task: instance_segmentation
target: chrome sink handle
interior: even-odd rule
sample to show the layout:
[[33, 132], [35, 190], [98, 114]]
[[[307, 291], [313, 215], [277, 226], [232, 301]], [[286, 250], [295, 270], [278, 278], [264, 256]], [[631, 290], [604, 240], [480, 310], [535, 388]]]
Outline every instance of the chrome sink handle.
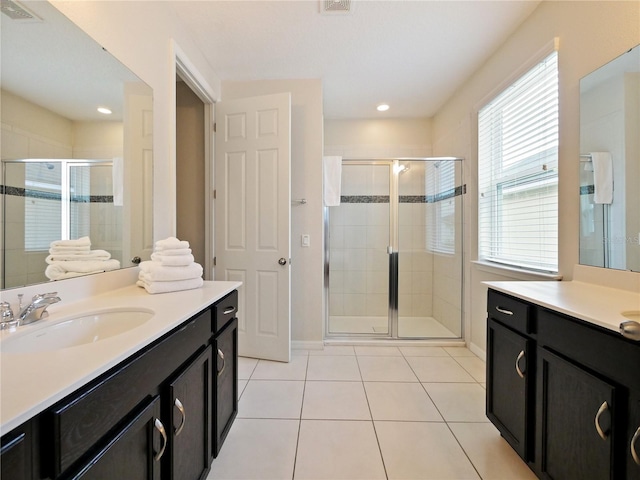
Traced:
[[37, 294], [33, 296], [31, 303], [24, 308], [22, 310], [18, 316], [19, 325], [23, 325], [31, 323], [41, 319], [47, 314], [46, 309], [52, 304], [62, 301], [57, 295], [57, 292], [49, 292], [51, 293]]
[[0, 302], [1, 314], [2, 314], [0, 324], [0, 329], [5, 329], [17, 326], [18, 324], [18, 320], [14, 318], [14, 315], [11, 306], [8, 302]]

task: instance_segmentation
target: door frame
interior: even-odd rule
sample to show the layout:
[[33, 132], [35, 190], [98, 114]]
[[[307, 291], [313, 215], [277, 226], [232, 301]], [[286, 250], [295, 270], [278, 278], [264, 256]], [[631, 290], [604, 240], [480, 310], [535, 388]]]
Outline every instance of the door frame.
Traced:
[[[205, 205], [205, 263], [203, 267], [205, 280], [214, 280], [214, 264], [213, 260], [214, 244], [214, 228], [215, 224], [214, 211], [214, 170], [213, 166], [215, 147], [214, 127], [215, 123], [215, 99], [220, 97], [219, 93], [208, 83], [188, 57], [175, 41], [171, 38], [171, 48], [174, 59], [174, 67], [173, 78], [178, 77], [185, 82], [204, 104], [204, 126], [205, 196], [209, 197]], [[175, 179], [177, 162], [176, 153], [176, 108], [174, 100], [172, 104], [172, 110], [171, 118], [173, 123], [171, 131], [172, 139], [172, 147], [170, 153], [173, 177]], [[177, 204], [177, 195], [174, 184], [173, 196], [174, 211]], [[176, 221], [174, 217], [172, 230], [176, 232]], [[176, 98], [175, 82], [173, 82], [173, 97]]]

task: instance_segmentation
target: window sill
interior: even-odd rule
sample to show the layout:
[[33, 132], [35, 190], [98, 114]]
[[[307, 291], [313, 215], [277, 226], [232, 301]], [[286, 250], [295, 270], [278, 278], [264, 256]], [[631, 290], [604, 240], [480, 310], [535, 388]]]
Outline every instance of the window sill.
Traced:
[[486, 272], [514, 278], [520, 280], [553, 280], [560, 281], [564, 277], [560, 274], [546, 273], [522, 269], [485, 261], [476, 260], [470, 262], [475, 265], [478, 270]]

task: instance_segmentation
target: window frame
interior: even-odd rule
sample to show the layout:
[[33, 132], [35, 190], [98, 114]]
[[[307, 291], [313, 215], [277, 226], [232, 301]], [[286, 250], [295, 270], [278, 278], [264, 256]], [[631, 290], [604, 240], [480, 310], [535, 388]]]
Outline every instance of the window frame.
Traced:
[[[476, 106], [475, 111], [478, 154], [478, 209], [477, 254], [478, 262], [501, 268], [520, 270], [536, 274], [559, 274], [559, 259], [557, 217], [558, 208], [557, 199], [559, 183], [558, 170], [559, 144], [559, 105], [560, 85], [557, 79], [555, 93], [556, 105], [554, 115], [554, 123], [549, 125], [553, 128], [554, 139], [551, 143], [551, 147], [541, 150], [533, 149], [529, 155], [517, 159], [515, 163], [510, 163], [505, 167], [501, 159], [497, 161], [500, 174], [492, 173], [490, 185], [496, 190], [491, 193], [491, 199], [486, 200], [481, 197], [487, 182], [482, 181], [481, 168], [496, 168], [495, 164], [483, 164], [482, 140], [481, 117], [482, 111], [505, 93], [517, 86], [518, 82], [526, 77], [555, 53], [556, 78], [559, 79], [558, 39], [554, 39], [552, 43], [543, 48], [530, 60], [524, 64], [511, 76]], [[496, 253], [496, 249], [502, 249], [502, 243], [504, 228], [502, 224], [502, 210], [498, 204], [503, 201], [501, 193], [504, 189], [529, 184], [535, 185], [541, 182], [549, 183], [555, 187], [555, 203], [556, 235], [552, 261], [546, 263], [538, 262], [531, 264], [525, 257], [519, 261], [503, 251]], [[543, 168], [537, 171], [521, 167], [530, 163], [541, 164]], [[485, 222], [490, 224], [490, 233], [486, 231]], [[505, 149], [500, 145], [500, 158]], [[490, 208], [486, 207], [486, 201], [491, 201]], [[540, 240], [539, 245], [544, 247], [544, 242]], [[545, 162], [548, 157], [552, 162]], [[547, 163], [552, 165], [547, 170]], [[526, 189], [533, 191], [536, 187]], [[534, 86], [539, 85], [537, 81]]]

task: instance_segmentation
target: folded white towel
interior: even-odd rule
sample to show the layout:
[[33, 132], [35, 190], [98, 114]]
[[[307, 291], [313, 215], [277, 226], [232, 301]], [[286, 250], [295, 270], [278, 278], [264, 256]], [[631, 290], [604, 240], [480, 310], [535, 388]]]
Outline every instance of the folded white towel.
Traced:
[[323, 159], [323, 189], [324, 205], [329, 207], [332, 206], [340, 206], [341, 188], [342, 156], [325, 156]]
[[180, 240], [175, 237], [169, 237], [166, 239], [155, 242], [155, 250], [177, 249], [184, 248], [189, 248], [189, 242]]
[[188, 255], [192, 254], [192, 250], [189, 248], [180, 248], [178, 249], [168, 249], [156, 250], [155, 254], [156, 253], [160, 254], [164, 256], [177, 256]]
[[101, 260], [108, 260], [111, 258], [111, 254], [104, 250], [92, 250], [88, 252], [68, 253], [55, 253], [47, 256], [45, 260], [47, 264], [51, 264], [58, 261], [78, 261]]
[[195, 261], [193, 254], [175, 255], [165, 255], [161, 252], [151, 253], [151, 260], [160, 264], [164, 266], [187, 266], [191, 264]]
[[[47, 266], [45, 274], [49, 279], [54, 280], [71, 277], [67, 274], [73, 273], [82, 275], [85, 274], [103, 272], [119, 269], [120, 267], [120, 261], [113, 259], [103, 261], [99, 260], [79, 261], [63, 261], [55, 262]], [[78, 275], [70, 275], [74, 277]]]
[[613, 171], [612, 158], [610, 152], [591, 152], [591, 156], [594, 173], [594, 203], [599, 204], [611, 204], [613, 200]]
[[91, 246], [91, 242], [89, 237], [85, 236], [78, 239], [72, 240], [58, 240], [51, 242], [50, 246], [51, 248], [56, 247], [78, 247]]
[[87, 253], [91, 251], [91, 247], [88, 245], [84, 246], [56, 246], [49, 249], [49, 254], [68, 254], [83, 253]]
[[199, 288], [203, 286], [203, 278], [196, 278], [192, 279], [166, 282], [154, 282], [148, 283], [139, 279], [136, 283], [137, 285], [144, 288], [148, 293], [153, 294], [167, 293], [171, 292], [194, 289]]
[[153, 261], [144, 261], [139, 264], [140, 269], [139, 278], [148, 283], [158, 281], [166, 281], [183, 280], [201, 277], [203, 273], [203, 269], [201, 265], [197, 263], [192, 263], [187, 266], [164, 266], [157, 262]]

